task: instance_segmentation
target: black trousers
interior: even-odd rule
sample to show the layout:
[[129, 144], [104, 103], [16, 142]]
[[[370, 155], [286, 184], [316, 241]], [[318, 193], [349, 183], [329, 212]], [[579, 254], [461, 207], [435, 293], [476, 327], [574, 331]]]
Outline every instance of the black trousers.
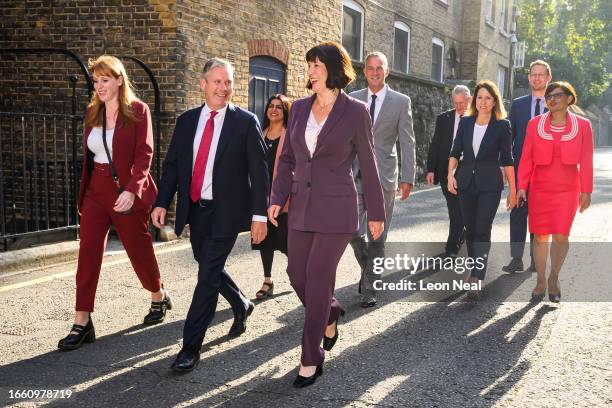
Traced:
[[225, 238], [212, 238], [211, 227], [214, 214], [214, 204], [203, 208], [193, 204], [190, 210], [190, 239], [194, 257], [198, 263], [198, 280], [184, 326], [183, 335], [183, 349], [199, 351], [203, 342], [206, 331], [215, 314], [219, 293], [223, 296], [231, 306], [235, 316], [246, 310], [248, 300], [243, 296], [236, 284], [224, 268], [226, 261], [237, 239], [237, 235]]
[[[513, 208], [510, 213], [510, 232], [511, 254], [512, 258], [522, 258], [524, 253], [528, 223], [528, 204], [526, 201], [523, 206]], [[533, 264], [533, 249], [530, 243], [530, 253], [531, 261]], [[518, 163], [515, 163], [515, 174], [518, 175]], [[530, 234], [530, 241], [533, 242], [534, 238], [534, 234]], [[518, 184], [518, 176], [516, 181]]]
[[449, 218], [449, 230], [445, 250], [447, 254], [452, 253], [457, 254], [461, 248], [462, 245], [465, 240], [465, 228], [461, 211], [461, 208], [458, 195], [450, 193], [447, 186], [447, 179], [445, 178], [440, 180], [440, 185], [444, 196], [446, 200]]
[[459, 199], [463, 218], [466, 230], [466, 241], [468, 252], [468, 256], [474, 259], [481, 258], [481, 263], [477, 262], [475, 267], [471, 270], [471, 275], [481, 280], [485, 279], [487, 259], [491, 244], [491, 236], [492, 224], [498, 208], [501, 196], [501, 191], [482, 192], [478, 192], [475, 187], [474, 183], [471, 183], [466, 190], [459, 190]]

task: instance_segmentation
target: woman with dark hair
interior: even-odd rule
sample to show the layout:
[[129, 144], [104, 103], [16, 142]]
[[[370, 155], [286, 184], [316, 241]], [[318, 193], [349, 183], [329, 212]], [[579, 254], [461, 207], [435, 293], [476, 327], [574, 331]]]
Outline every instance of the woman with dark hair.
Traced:
[[144, 319], [145, 324], [161, 323], [172, 304], [161, 282], [159, 270], [152, 244], [152, 237], [148, 230], [148, 221], [151, 207], [156, 198], [157, 189], [150, 173], [153, 151], [153, 137], [150, 112], [148, 106], [136, 97], [124, 67], [120, 60], [112, 56], [104, 55], [88, 63], [93, 75], [95, 92], [85, 114], [84, 160], [78, 200], [78, 208], [80, 215], [80, 242], [76, 282], [76, 317], [70, 333], [58, 343], [59, 350], [75, 350], [83, 344], [95, 341], [95, 331], [91, 317], [106, 242], [111, 224], [114, 226], [136, 273], [143, 287], [151, 293], [151, 307]]
[[[293, 386], [303, 387], [313, 384], [322, 371], [325, 350], [331, 350], [338, 337], [337, 320], [345, 312], [333, 296], [337, 266], [353, 234], [358, 228], [358, 204], [351, 164], [357, 155], [360, 165], [363, 190], [368, 211], [368, 225], [374, 239], [378, 239], [384, 228], [384, 202], [373, 150], [373, 139], [370, 116], [365, 104], [348, 96], [341, 90], [356, 78], [349, 55], [341, 45], [334, 42], [326, 42], [310, 49], [305, 56], [308, 66], [308, 88], [314, 92], [313, 96], [294, 101], [290, 115], [283, 149], [279, 158], [278, 173], [273, 184], [271, 202], [268, 212], [269, 219], [275, 226], [281, 209], [291, 196], [288, 218], [288, 272], [291, 283], [305, 308], [305, 317], [300, 368]], [[323, 339], [323, 350], [320, 346]]]
[[[506, 113], [500, 93], [496, 85], [491, 81], [483, 80], [476, 85], [473, 97], [467, 115], [461, 119], [449, 158], [448, 179], [448, 190], [455, 195], [459, 189], [459, 198], [462, 215], [466, 229], [466, 242], [469, 256], [473, 259], [480, 258], [481, 262], [476, 263], [467, 280], [471, 284], [473, 289], [467, 292], [468, 299], [477, 300], [479, 296], [480, 281], [485, 279], [487, 257], [490, 249], [492, 224], [498, 207], [504, 184], [503, 177], [499, 167], [503, 167], [510, 189], [506, 202], [506, 207], [508, 211], [516, 205], [515, 177], [511, 149], [512, 140], [510, 122], [506, 119]], [[462, 155], [464, 155], [455, 179], [455, 170]]]
[[[593, 136], [590, 121], [567, 110], [578, 101], [573, 86], [567, 82], [560, 81], [549, 84], [544, 94], [548, 112], [531, 120], [528, 125], [518, 173], [518, 190], [517, 197], [520, 207], [527, 201], [527, 189], [529, 193], [528, 217], [530, 233], [535, 235], [534, 255], [537, 274], [537, 283], [532, 293], [532, 301], [537, 302], [542, 301], [548, 285], [549, 300], [558, 304], [562, 295], [558, 281], [559, 274], [569, 248], [569, 235], [577, 209], [582, 213], [590, 206], [593, 183]], [[546, 267], [548, 255], [548, 243], [552, 235], [552, 243], [550, 247], [551, 271], [546, 281]]]
[[[270, 97], [266, 105], [263, 123], [263, 132], [264, 138], [267, 148], [267, 158], [270, 180], [273, 181], [276, 176], [277, 166], [277, 160], [282, 150], [288, 119], [290, 107], [290, 103], [287, 97], [281, 94], [275, 94]], [[260, 300], [273, 296], [274, 284], [271, 277], [271, 273], [274, 256], [274, 251], [278, 250], [287, 255], [287, 212], [288, 204], [286, 204], [278, 218], [278, 228], [268, 221], [268, 231], [265, 240], [258, 244], [252, 244], [252, 249], [259, 249], [264, 271], [264, 281], [262, 287], [256, 294], [256, 299]]]

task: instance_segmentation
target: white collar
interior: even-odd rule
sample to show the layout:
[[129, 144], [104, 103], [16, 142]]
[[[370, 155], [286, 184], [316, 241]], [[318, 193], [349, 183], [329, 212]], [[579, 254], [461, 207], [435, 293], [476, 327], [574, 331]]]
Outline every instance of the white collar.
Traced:
[[[385, 97], [387, 92], [388, 86], [386, 83], [381, 90], [380, 90], [376, 93], [375, 94], [377, 96], [377, 100], [383, 100]], [[368, 86], [367, 91], [368, 89], [368, 93], [367, 97], [369, 101], [370, 100], [372, 95], [374, 94]]]
[[[549, 118], [550, 114], [550, 110], [539, 117], [537, 130], [539, 135], [542, 139], [549, 140], [553, 140], [552, 133], [546, 132], [546, 123], [550, 126], [550, 122]], [[561, 141], [566, 141], [571, 140], [575, 138], [578, 132], [578, 121], [576, 115], [569, 111], [567, 113], [568, 115], [569, 123], [571, 126], [569, 133], [565, 134], [561, 137]], [[567, 123], [566, 126], [567, 129]]]
[[[230, 104], [226, 104], [222, 109], [216, 110], [218, 118], [224, 116], [226, 112], [229, 105]], [[204, 113], [208, 115], [213, 110], [206, 104], [205, 103], [203, 110], [202, 109], [203, 113]]]

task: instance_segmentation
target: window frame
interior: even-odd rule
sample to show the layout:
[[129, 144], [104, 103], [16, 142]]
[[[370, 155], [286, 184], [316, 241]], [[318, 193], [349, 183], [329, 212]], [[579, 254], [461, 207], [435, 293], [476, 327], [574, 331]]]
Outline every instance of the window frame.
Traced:
[[[497, 82], [498, 87], [500, 91], [502, 98], [506, 98], [507, 94], [506, 90], [507, 86], [508, 74], [508, 69], [502, 65], [498, 65]], [[501, 73], [503, 73], [503, 84], [500, 83]]]
[[[440, 78], [433, 78], [432, 76], [432, 80], [443, 83], [444, 77], [444, 65], [445, 49], [445, 45], [443, 40], [437, 37], [432, 37], [432, 46], [435, 45], [439, 46], [442, 48], [440, 65], [441, 66], [440, 73]], [[431, 61], [433, 65], [433, 47], [432, 49], [432, 52]]]
[[490, 25], [494, 26], [495, 22], [495, 0], [486, 0], [485, 7], [485, 22], [489, 24]]
[[[393, 49], [392, 53], [393, 57], [392, 63], [391, 65], [393, 70], [399, 72], [407, 74], [410, 72], [410, 59], [411, 37], [411, 31], [409, 26], [405, 23], [401, 21], [394, 21], [393, 44]], [[395, 30], [398, 29], [404, 31], [407, 35], [406, 63], [406, 66], [401, 70], [397, 70], [395, 67], [395, 53], [396, 41]]]
[[346, 7], [354, 11], [358, 12], [361, 16], [361, 25], [359, 35], [359, 45], [358, 56], [359, 58], [353, 60], [359, 61], [363, 61], [364, 40], [365, 14], [365, 9], [360, 5], [356, 2], [352, 0], [342, 0], [341, 26], [341, 38], [344, 33], [343, 26], [344, 8]]

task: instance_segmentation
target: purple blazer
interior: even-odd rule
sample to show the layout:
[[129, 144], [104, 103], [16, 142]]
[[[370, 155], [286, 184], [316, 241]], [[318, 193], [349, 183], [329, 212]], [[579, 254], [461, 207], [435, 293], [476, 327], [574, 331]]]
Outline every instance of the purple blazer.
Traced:
[[327, 233], [354, 233], [358, 228], [358, 199], [352, 171], [353, 160], [357, 155], [359, 162], [368, 221], [385, 221], [384, 201], [373, 149], [373, 136], [370, 116], [366, 104], [341, 92], [338, 97], [318, 137], [316, 148], [311, 159], [305, 140], [305, 130], [315, 95], [295, 101], [290, 112], [284, 145], [278, 163], [278, 173], [273, 183], [271, 204], [283, 207], [290, 194], [291, 198], [288, 214], [288, 225], [290, 229], [305, 231]]

